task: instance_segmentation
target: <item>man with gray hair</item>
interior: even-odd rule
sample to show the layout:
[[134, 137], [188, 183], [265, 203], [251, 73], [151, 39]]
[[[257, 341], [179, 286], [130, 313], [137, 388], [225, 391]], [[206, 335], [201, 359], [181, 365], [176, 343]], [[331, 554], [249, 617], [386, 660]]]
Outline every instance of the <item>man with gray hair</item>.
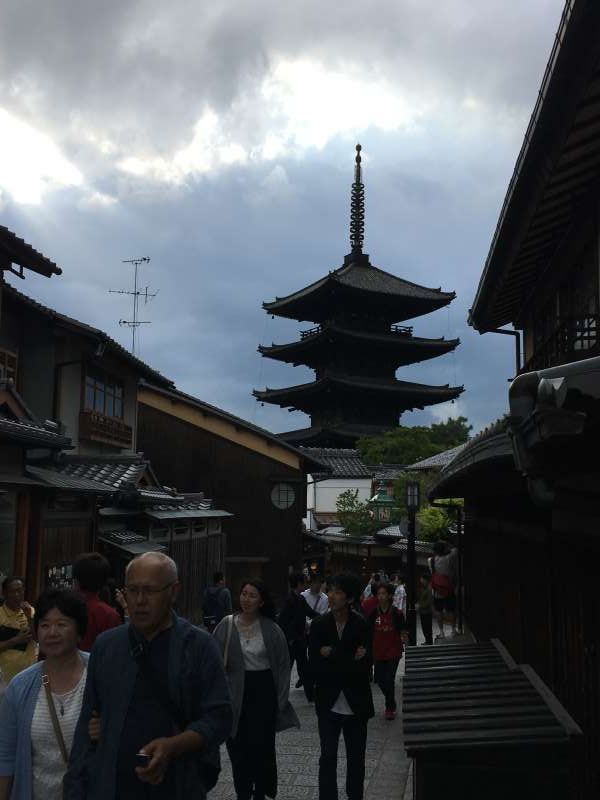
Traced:
[[[176, 563], [163, 553], [146, 553], [132, 560], [127, 568], [125, 589], [131, 624], [105, 632], [97, 639], [90, 657], [83, 705], [64, 782], [64, 800], [148, 800], [183, 800], [191, 797], [201, 800], [215, 782], [219, 767], [219, 746], [230, 733], [232, 719], [229, 693], [220, 655], [213, 638], [176, 615], [172, 609], [180, 587]], [[93, 714], [101, 716], [101, 737], [96, 745], [89, 739], [88, 724]]]

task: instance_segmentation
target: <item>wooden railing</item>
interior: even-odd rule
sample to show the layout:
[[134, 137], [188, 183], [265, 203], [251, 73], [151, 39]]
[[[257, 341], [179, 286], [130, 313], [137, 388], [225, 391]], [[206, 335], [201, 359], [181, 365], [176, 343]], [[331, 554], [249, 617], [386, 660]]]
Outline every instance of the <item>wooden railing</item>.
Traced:
[[85, 440], [100, 442], [127, 448], [131, 447], [133, 440], [133, 432], [132, 428], [121, 420], [104, 416], [98, 412], [86, 410], [80, 412], [79, 421], [79, 438]]
[[558, 318], [556, 327], [535, 349], [534, 353], [524, 366], [523, 372], [538, 370], [565, 363], [591, 357], [600, 345], [600, 315], [591, 314], [581, 317], [562, 317]]

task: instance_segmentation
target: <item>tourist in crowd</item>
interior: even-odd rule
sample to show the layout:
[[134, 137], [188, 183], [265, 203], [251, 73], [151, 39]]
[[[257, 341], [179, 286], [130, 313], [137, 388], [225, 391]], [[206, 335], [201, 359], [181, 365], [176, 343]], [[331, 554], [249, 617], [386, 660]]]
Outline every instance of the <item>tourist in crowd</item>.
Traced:
[[394, 588], [393, 604], [404, 616], [406, 619], [406, 612], [407, 596], [404, 577], [399, 575], [394, 575], [392, 581]]
[[363, 592], [360, 609], [365, 618], [369, 616], [377, 606], [377, 589], [381, 581], [380, 573], [373, 573], [372, 578], [370, 583]]
[[[179, 617], [172, 611], [180, 586], [175, 562], [164, 553], [150, 552], [134, 558], [127, 567], [125, 587], [130, 623], [105, 632], [96, 642], [90, 657], [82, 711], [76, 732], [69, 767], [64, 782], [64, 800], [146, 800], [151, 797], [155, 800], [202, 800], [218, 776], [218, 749], [231, 729], [231, 704], [223, 666], [216, 644], [208, 634]], [[97, 748], [91, 760], [93, 746], [88, 729], [89, 720], [96, 711], [101, 711], [101, 733]]]
[[433, 645], [432, 630], [432, 614], [433, 602], [431, 586], [431, 576], [428, 572], [419, 577], [419, 591], [417, 603], [417, 608], [419, 612], [422, 631], [425, 639], [424, 644]]
[[293, 573], [289, 578], [290, 591], [277, 620], [280, 627], [283, 631], [288, 643], [290, 667], [296, 662], [298, 674], [297, 688], [304, 686], [307, 699], [312, 702], [311, 682], [308, 678], [307, 669], [307, 619], [315, 618], [320, 615], [309, 606], [302, 593], [304, 589], [305, 579], [303, 573]]
[[13, 677], [20, 672], [35, 663], [37, 656], [37, 644], [35, 640], [33, 624], [34, 609], [24, 598], [24, 583], [22, 578], [15, 576], [10, 576], [5, 578], [2, 584], [2, 594], [4, 601], [0, 608], [0, 669], [5, 683], [9, 684]]
[[312, 622], [309, 637], [310, 668], [315, 682], [315, 698], [321, 749], [319, 765], [319, 800], [337, 800], [337, 759], [339, 736], [343, 732], [346, 748], [346, 791], [348, 800], [362, 800], [364, 784], [367, 723], [374, 713], [370, 683], [371, 663], [371, 636], [366, 620], [351, 608], [360, 596], [360, 583], [351, 575], [340, 575], [332, 579], [329, 594], [330, 611]]
[[0, 708], [0, 800], [61, 800], [63, 779], [75, 729], [80, 715], [85, 683], [88, 655], [80, 651], [78, 645], [86, 631], [87, 613], [85, 602], [79, 594], [69, 590], [51, 590], [42, 594], [36, 604], [34, 626], [45, 660], [34, 664], [12, 679]]
[[298, 719], [289, 701], [290, 667], [287, 642], [281, 629], [274, 621], [274, 607], [268, 591], [262, 581], [251, 579], [243, 582], [240, 594], [240, 613], [223, 620], [213, 633], [222, 652], [231, 690], [233, 713], [233, 726], [227, 747], [231, 762], [237, 800], [263, 800], [277, 795], [277, 770], [275, 744], [276, 731], [299, 726]]
[[[313, 573], [310, 578], [310, 584], [308, 588], [301, 592], [302, 595], [311, 609], [321, 616], [329, 610], [329, 604], [327, 594], [321, 588], [323, 584], [323, 579], [318, 573]], [[310, 622], [310, 618], [307, 618], [307, 622]]]
[[433, 547], [434, 555], [428, 560], [431, 576], [431, 586], [433, 598], [434, 615], [438, 623], [439, 631], [437, 638], [444, 638], [444, 622], [446, 618], [451, 626], [453, 636], [457, 634], [456, 625], [456, 597], [455, 593], [457, 562], [457, 550], [449, 546], [447, 542], [441, 540], [434, 543]]
[[398, 667], [404, 649], [403, 645], [407, 638], [405, 616], [393, 605], [394, 585], [382, 583], [378, 587], [376, 595], [378, 604], [367, 620], [371, 630], [374, 667], [374, 680], [381, 690], [385, 699], [385, 718], [392, 721], [396, 715], [395, 680]]
[[73, 576], [76, 588], [84, 598], [87, 607], [88, 617], [87, 631], [80, 644], [81, 650], [89, 652], [100, 633], [122, 624], [122, 619], [116, 609], [100, 598], [100, 592], [107, 587], [110, 574], [110, 565], [104, 556], [95, 552], [82, 554], [76, 558], [73, 568]]
[[224, 574], [220, 571], [213, 573], [213, 584], [205, 589], [202, 602], [203, 620], [205, 626], [209, 632], [212, 632], [223, 618], [232, 613], [232, 603], [231, 594], [225, 583]]

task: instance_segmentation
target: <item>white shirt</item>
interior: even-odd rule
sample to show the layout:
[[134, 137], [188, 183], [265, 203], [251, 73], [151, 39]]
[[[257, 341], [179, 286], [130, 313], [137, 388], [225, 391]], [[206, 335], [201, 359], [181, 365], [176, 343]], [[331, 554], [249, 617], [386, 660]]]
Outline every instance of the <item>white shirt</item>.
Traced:
[[401, 611], [406, 617], [406, 613], [407, 595], [404, 586], [398, 585], [394, 593], [393, 601], [393, 605]]
[[244, 661], [245, 670], [250, 671], [260, 671], [270, 669], [270, 663], [268, 657], [259, 618], [249, 626], [245, 626], [240, 620], [240, 618], [237, 614], [234, 618], [237, 630], [239, 635]]
[[[45, 691], [41, 686], [38, 696], [31, 724], [32, 770], [33, 787], [32, 800], [63, 800], [63, 787], [62, 782], [66, 769], [55, 734]], [[70, 691], [61, 695], [52, 693], [57, 716], [68, 754], [71, 750], [74, 733], [80, 715], [87, 672], [86, 666], [77, 685]]]
[[[347, 716], [352, 716], [354, 714], [342, 690], [340, 693], [335, 703], [331, 709], [332, 712]], [[338, 637], [341, 641], [345, 624], [340, 624], [336, 621]]]
[[324, 593], [319, 591], [315, 596], [310, 589], [306, 589], [301, 594], [305, 599], [310, 608], [321, 615], [326, 613], [329, 608], [329, 603], [327, 595]]

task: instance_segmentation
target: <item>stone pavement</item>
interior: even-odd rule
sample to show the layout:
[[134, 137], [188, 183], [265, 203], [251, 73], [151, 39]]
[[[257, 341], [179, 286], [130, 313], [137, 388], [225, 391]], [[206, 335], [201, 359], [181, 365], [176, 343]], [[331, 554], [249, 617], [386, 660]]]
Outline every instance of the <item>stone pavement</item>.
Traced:
[[[300, 719], [302, 729], [283, 732], [277, 736], [277, 746], [279, 785], [278, 800], [318, 800], [318, 775], [319, 741], [314, 705], [308, 704], [302, 690], [291, 688], [290, 697]], [[402, 800], [408, 775], [409, 763], [403, 750], [400, 713], [394, 722], [386, 721], [383, 716], [384, 707], [382, 695], [378, 687], [373, 686], [376, 716], [369, 721], [366, 761], [365, 800]], [[224, 746], [222, 750], [223, 768], [219, 782], [209, 796], [210, 800], [235, 800], [231, 769]], [[338, 774], [339, 798], [343, 800], [346, 796], [343, 788], [345, 783], [345, 752], [342, 736], [340, 742]], [[397, 702], [400, 710], [402, 660], [397, 679]], [[294, 673], [292, 680], [292, 688], [297, 678]]]

